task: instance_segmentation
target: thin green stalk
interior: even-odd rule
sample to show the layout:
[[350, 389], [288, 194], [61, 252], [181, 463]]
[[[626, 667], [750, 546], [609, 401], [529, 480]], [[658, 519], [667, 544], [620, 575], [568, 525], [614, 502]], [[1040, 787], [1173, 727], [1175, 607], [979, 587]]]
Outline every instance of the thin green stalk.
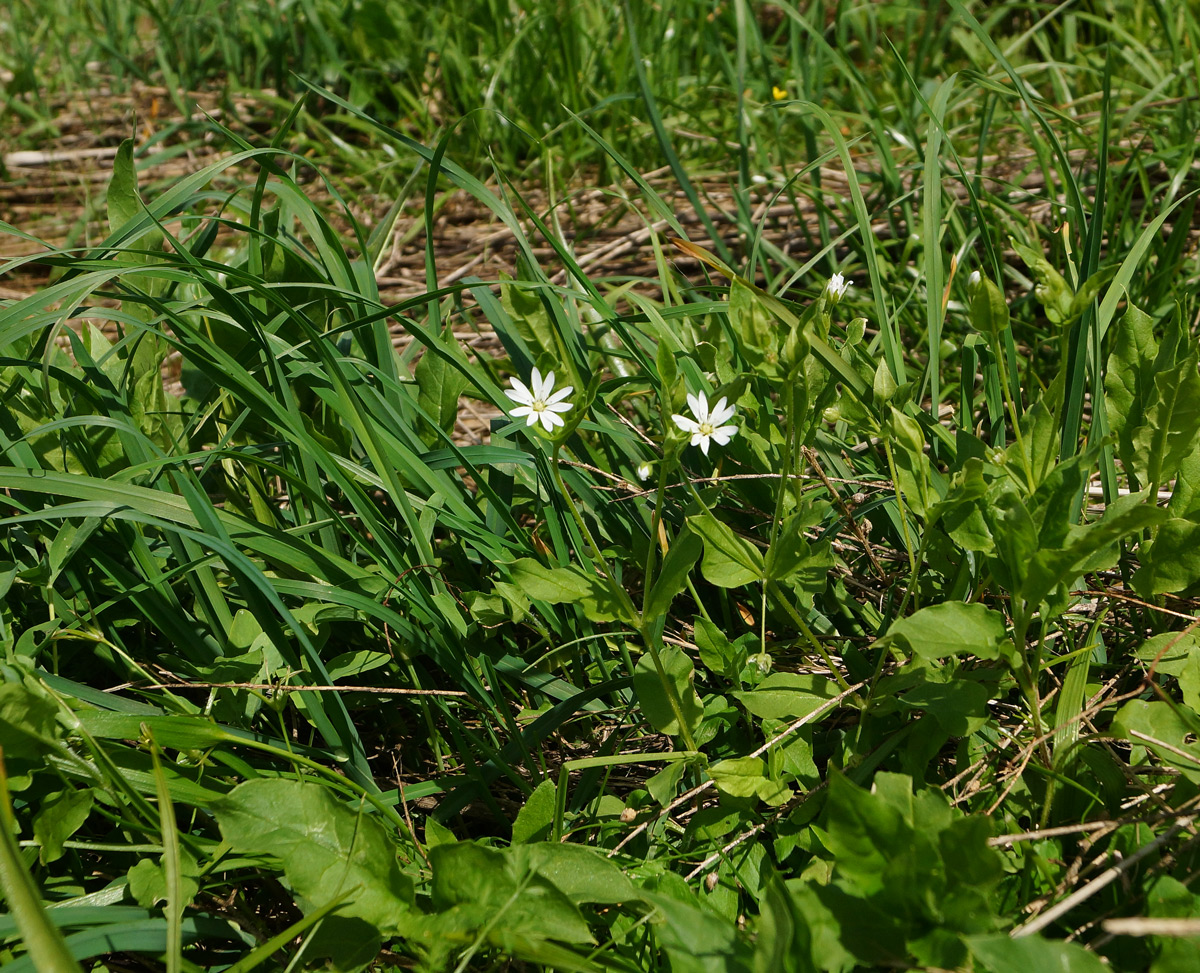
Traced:
[[[658, 677], [669, 702], [685, 743], [689, 750], [698, 750], [695, 740], [684, 716], [680, 699], [663, 666], [659, 649], [661, 635], [649, 625], [634, 605], [629, 595], [612, 573], [606, 560], [562, 479], [559, 458], [561, 447], [561, 443], [554, 448], [551, 466], [560, 494], [564, 499], [581, 534], [585, 539], [597, 564], [599, 565], [606, 583], [625, 611], [630, 625], [637, 631], [650, 655]], [[631, 667], [630, 676], [635, 675]]]

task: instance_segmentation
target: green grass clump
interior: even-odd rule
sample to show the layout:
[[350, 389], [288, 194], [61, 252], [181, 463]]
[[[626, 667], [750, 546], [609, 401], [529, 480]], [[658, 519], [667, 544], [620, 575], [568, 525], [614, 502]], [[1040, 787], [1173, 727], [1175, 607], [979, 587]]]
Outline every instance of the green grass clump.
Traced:
[[[738, 3], [709, 12], [732, 29], [698, 46], [732, 105], [733, 213], [713, 214], [700, 196], [702, 158], [679, 148], [673, 106], [631, 48], [638, 17], [710, 20], [682, 5], [602, 13], [596, 5], [526, 9], [530, 24], [571, 16], [580, 115], [543, 144], [568, 158], [607, 158], [651, 221], [658, 275], [592, 275], [497, 151], [503, 177], [478, 178], [479, 156], [388, 121], [375, 74], [350, 69], [349, 89], [304, 82], [327, 115], [306, 122], [300, 106], [260, 146], [223, 127], [231, 153], [162, 189], [139, 189], [132, 140], [121, 144], [106, 195], [107, 236], [92, 248], [38, 248], [8, 262], [51, 274], [44, 289], [0, 304], [0, 918], [3, 958], [13, 969], [1187, 970], [1196, 960], [1200, 353], [1192, 327], [1196, 19], [1184, 6], [812, 5], [803, 15]], [[426, 291], [385, 305], [374, 273], [391, 225], [371, 229], [292, 145], [294, 127], [329, 123], [329, 112], [421, 168], [428, 236]], [[491, 210], [516, 240], [519, 274], [441, 285], [433, 225], [448, 191]], [[382, 4], [349, 5], [328, 28], [325, 62], [351, 65], [384, 29], [353, 33]], [[497, 42], [477, 19], [405, 10], [451, 52]], [[252, 58], [233, 14], [229, 49], [176, 50], [166, 63], [200, 85], [234, 55]], [[642, 173], [668, 167], [711, 235], [695, 239]], [[803, 219], [807, 240], [775, 240], [760, 217], [758, 191]], [[775, 44], [820, 80], [807, 92], [773, 72]], [[455, 432], [464, 402], [492, 418], [479, 443]], [[645, 141], [596, 121], [646, 111]], [[612, 27], [612, 54], [582, 51], [587, 32]], [[995, 178], [994, 146], [1029, 159]], [[750, 111], [746, 77], [778, 87]], [[515, 65], [535, 36], [509, 32]]]

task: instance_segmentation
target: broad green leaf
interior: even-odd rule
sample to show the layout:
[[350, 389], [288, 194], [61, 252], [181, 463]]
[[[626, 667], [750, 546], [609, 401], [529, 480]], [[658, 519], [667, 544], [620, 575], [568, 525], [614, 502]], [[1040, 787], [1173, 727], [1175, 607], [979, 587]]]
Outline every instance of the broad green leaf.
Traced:
[[1192, 730], [1196, 717], [1189, 722], [1173, 704], [1159, 700], [1132, 700], [1120, 708], [1113, 720], [1111, 733], [1128, 740], [1135, 748], [1144, 747], [1153, 753], [1165, 764], [1176, 768], [1193, 782], [1200, 782], [1200, 749], [1196, 746]]
[[514, 328], [529, 348], [536, 363], [541, 353], [555, 353], [556, 345], [553, 324], [537, 289], [521, 286], [506, 274], [501, 273], [500, 300]]
[[720, 792], [731, 797], [743, 799], [756, 798], [772, 806], [786, 802], [791, 796], [791, 789], [780, 782], [769, 779], [765, 774], [766, 768], [762, 759], [755, 757], [741, 757], [722, 760], [710, 766], [707, 771]]
[[318, 907], [350, 890], [356, 890], [339, 915], [362, 920], [385, 935], [401, 933], [413, 902], [412, 883], [399, 871], [396, 846], [375, 818], [336, 801], [327, 788], [311, 781], [260, 778], [244, 782], [211, 807], [225, 839], [238, 852], [253, 855], [270, 854], [279, 859], [293, 888], [312, 907]]
[[111, 233], [115, 233], [141, 214], [141, 202], [137, 187], [137, 178], [133, 155], [134, 143], [132, 138], [127, 138], [121, 142], [113, 162], [112, 175], [108, 186], [106, 199], [109, 228]]
[[976, 330], [988, 335], [998, 335], [1009, 326], [1009, 308], [999, 287], [988, 278], [982, 278], [970, 303], [971, 324]]
[[555, 813], [557, 789], [554, 780], [548, 779], [541, 782], [529, 797], [517, 815], [512, 827], [512, 844], [522, 844], [544, 839], [550, 832], [553, 825]]
[[775, 322], [767, 308], [745, 281], [736, 278], [730, 288], [729, 303], [730, 322], [739, 339], [738, 348], [749, 364], [761, 374], [770, 377], [777, 376], [779, 371], [779, 359], [778, 352], [780, 341]]
[[19, 683], [8, 682], [0, 685], [0, 742], [6, 762], [38, 760], [53, 748], [60, 734], [56, 718], [57, 708], [52, 702], [35, 694]]
[[688, 769], [688, 764], [683, 761], [676, 761], [668, 764], [665, 768], [648, 779], [645, 786], [651, 797], [661, 806], [667, 806], [677, 793], [679, 784]]
[[704, 539], [704, 554], [701, 566], [702, 573], [709, 582], [719, 587], [732, 588], [762, 580], [765, 572], [762, 553], [751, 542], [737, 535], [726, 525], [716, 519], [709, 511], [700, 514], [689, 516], [687, 520], [691, 530]]
[[827, 502], [822, 501], [808, 505], [786, 519], [780, 527], [779, 534], [768, 550], [765, 562], [765, 572], [768, 579], [776, 581], [784, 581], [812, 566], [824, 571], [833, 566], [828, 544], [823, 542], [811, 543], [804, 532], [822, 523], [831, 508]]
[[730, 640], [721, 628], [703, 616], [695, 616], [694, 621], [694, 635], [699, 651], [701, 662], [712, 672], [724, 675], [733, 680], [746, 664], [747, 651], [740, 641], [736, 644]]
[[659, 651], [659, 657], [666, 680], [666, 685], [657, 670], [651, 653], [645, 652], [635, 666], [634, 685], [645, 719], [659, 732], [678, 736], [682, 731], [667, 686], [671, 687], [682, 714], [685, 725], [694, 733], [703, 718], [703, 705], [694, 687], [694, 667], [690, 658], [676, 645], [664, 645]]
[[42, 800], [40, 809], [33, 822], [34, 839], [40, 844], [39, 859], [43, 864], [55, 861], [63, 855], [63, 842], [70, 838], [84, 823], [93, 809], [93, 790], [69, 788], [63, 791], [48, 795]]
[[[460, 368], [455, 367], [442, 355], [426, 351], [413, 371], [418, 390], [418, 405], [446, 433], [452, 432], [458, 414], [459, 397], [471, 384]], [[441, 342], [446, 353], [467, 363], [457, 340], [448, 329]]]
[[1145, 423], [1135, 431], [1132, 438], [1133, 456], [1147, 485], [1160, 486], [1176, 474], [1186, 457], [1200, 447], [1200, 373], [1197, 355], [1194, 351], [1170, 368], [1156, 372], [1153, 379], [1154, 389], [1145, 410]]
[[469, 928], [489, 927], [489, 940], [500, 945], [518, 938], [557, 940], [569, 943], [589, 943], [594, 941], [587, 924], [572, 901], [550, 881], [537, 872], [521, 846], [507, 853], [485, 848], [472, 841], [438, 845], [428, 851], [432, 868], [431, 905], [438, 912], [453, 912], [472, 923]]
[[700, 538], [685, 525], [664, 557], [659, 573], [649, 593], [644, 610], [644, 617], [651, 619], [666, 615], [674, 598], [685, 589], [688, 576], [693, 566], [703, 551], [703, 544]]
[[1109, 967], [1097, 956], [1077, 944], [1029, 936], [1014, 938], [1004, 935], [970, 938], [969, 943], [971, 952], [986, 973], [1107, 973]]
[[1160, 525], [1150, 544], [1143, 544], [1139, 550], [1141, 565], [1131, 578], [1135, 588], [1144, 598], [1167, 592], [1179, 592], [1200, 583], [1200, 521], [1194, 519], [1170, 518]]
[[1107, 416], [1110, 430], [1117, 436], [1117, 452], [1127, 470], [1135, 469], [1133, 434], [1144, 424], [1146, 405], [1151, 397], [1154, 378], [1153, 363], [1158, 350], [1158, 343], [1154, 336], [1152, 318], [1130, 302], [1116, 329], [1115, 341], [1107, 363], [1104, 382]]
[[524, 855], [531, 869], [550, 882], [573, 902], [611, 904], [637, 902], [641, 897], [641, 893], [615, 863], [600, 850], [576, 843], [541, 842], [527, 845], [514, 854]]
[[[128, 872], [129, 892], [137, 903], [147, 909], [152, 909], [159, 904], [168, 900], [168, 885], [164, 866], [160, 861], [150, 858], [142, 858]], [[201, 871], [195, 859], [184, 850], [180, 855], [182, 900], [185, 905], [190, 904], [198, 891]]]
[[1070, 541], [1062, 548], [1050, 550], [1040, 549], [1030, 558], [1018, 593], [1031, 607], [1047, 599], [1058, 586], [1069, 582], [1085, 569], [1096, 570], [1112, 565], [1118, 541], [1137, 535], [1146, 528], [1161, 522], [1166, 516], [1166, 511], [1144, 501], [1137, 495], [1128, 495], [1111, 504], [1102, 519], [1072, 533]]
[[964, 656], [985, 659], [996, 659], [1005, 654], [1007, 641], [1006, 624], [1001, 614], [980, 604], [950, 601], [920, 609], [910, 616], [894, 623], [887, 632], [886, 639], [907, 646], [914, 657], [926, 661]]
[[1186, 670], [1189, 660], [1194, 656], [1200, 656], [1200, 635], [1194, 632], [1166, 632], [1152, 637], [1141, 644], [1136, 652], [1139, 661], [1146, 667], [1154, 666], [1155, 672], [1164, 675], [1178, 677]]
[[549, 569], [533, 558], [522, 558], [504, 565], [508, 571], [511, 583], [529, 598], [554, 604], [578, 603], [585, 609], [590, 617], [597, 621], [612, 621], [623, 617], [622, 606], [614, 593], [603, 579], [575, 565]]
[[764, 719], [796, 719], [815, 711], [839, 693], [835, 681], [821, 675], [777, 672], [766, 677], [753, 691], [735, 692], [731, 694], [741, 702], [752, 715]]

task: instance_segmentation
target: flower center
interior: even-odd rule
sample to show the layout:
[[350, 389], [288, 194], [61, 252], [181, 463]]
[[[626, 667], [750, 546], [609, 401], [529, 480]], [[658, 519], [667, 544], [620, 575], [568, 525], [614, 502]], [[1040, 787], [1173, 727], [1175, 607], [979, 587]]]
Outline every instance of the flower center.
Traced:
[[541, 413], [547, 410], [547, 405], [545, 401], [541, 399], [536, 399], [530, 404], [530, 409], [535, 413]]
[[715, 431], [714, 427], [711, 423], [706, 421], [698, 424], [698, 431], [700, 435], [707, 437], [711, 437]]

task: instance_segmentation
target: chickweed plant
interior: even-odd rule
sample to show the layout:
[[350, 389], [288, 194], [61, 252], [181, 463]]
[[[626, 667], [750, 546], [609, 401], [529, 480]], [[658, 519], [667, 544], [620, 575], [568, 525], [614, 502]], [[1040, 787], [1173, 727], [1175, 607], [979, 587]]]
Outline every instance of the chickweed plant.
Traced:
[[[893, 50], [888, 73], [904, 109], [868, 111], [859, 133], [765, 70], [772, 118], [810, 132], [812, 153], [761, 191], [815, 219], [805, 262], [770, 240], [754, 210], [748, 138], [736, 152], [734, 244], [709, 216], [692, 235], [632, 161], [584, 117], [573, 123], [641, 198], [660, 269], [657, 278], [589, 276], [550, 213], [535, 210], [503, 167], [488, 185], [455, 159], [449, 135], [432, 147], [311, 79], [312, 95], [423, 168], [430, 238], [439, 194], [463, 192], [493, 212], [518, 242], [519, 274], [441, 285], [431, 241], [425, 293], [395, 306], [381, 303], [373, 269], [389, 240], [341, 211], [345, 237], [317, 199], [342, 199], [288, 142], [299, 105], [264, 146], [221, 127], [231, 152], [168, 187], [139, 191], [133, 140], [121, 144], [106, 195], [108, 237], [88, 249], [29, 246], [0, 271], [49, 266], [51, 282], [32, 296], [0, 302], [0, 885], [0, 956], [13, 971], [91, 969], [728, 971], [1178, 971], [1196, 969], [1200, 702], [1200, 380], [1194, 239], [1196, 73], [1152, 58], [1146, 33], [1078, 2], [1067, 32], [1064, 12], [1000, 4], [1017, 26], [956, 0], [950, 16], [926, 22], [915, 62]], [[1039, 188], [1017, 192], [984, 178], [981, 157], [997, 126], [1032, 147]], [[780, 7], [780, 20], [831, 60], [875, 29], [870, 6], [822, 27]], [[1159, 26], [1178, 63], [1195, 63], [1195, 13], [1133, 3]], [[651, 88], [637, 92], [683, 195], [696, 197]], [[974, 66], [969, 77], [924, 75], [938, 38], [953, 38]], [[1076, 69], [1102, 84], [1094, 118], [1063, 110]], [[1162, 123], [1152, 149], [1136, 151], [1120, 108]], [[750, 70], [751, 9], [736, 2], [736, 72]], [[477, 442], [455, 432], [464, 401], [494, 417]], [[821, 167], [842, 166], [845, 199], [830, 198]], [[182, 395], [165, 391], [162, 366], [179, 362]], [[1096, 56], [1085, 33], [1122, 41]], [[497, 340], [468, 347], [459, 335], [474, 330]]]

